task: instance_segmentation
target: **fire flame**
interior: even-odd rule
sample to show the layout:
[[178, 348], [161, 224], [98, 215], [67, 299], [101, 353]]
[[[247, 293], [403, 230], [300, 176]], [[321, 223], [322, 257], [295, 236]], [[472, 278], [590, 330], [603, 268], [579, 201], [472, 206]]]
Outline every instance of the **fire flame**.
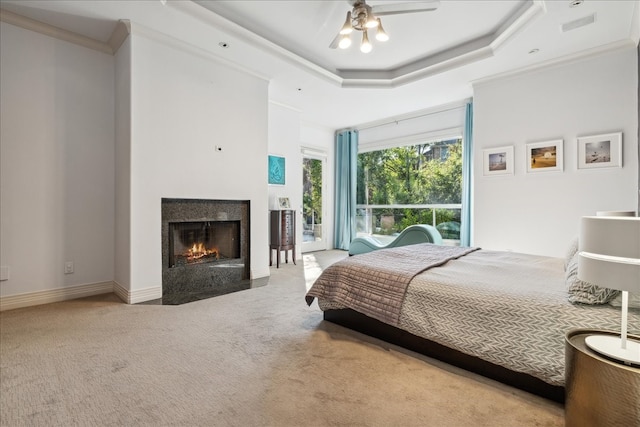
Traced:
[[206, 248], [203, 243], [195, 243], [188, 251], [186, 255], [189, 261], [199, 259], [208, 256], [215, 256], [216, 259], [219, 259], [219, 254], [217, 248], [209, 249]]

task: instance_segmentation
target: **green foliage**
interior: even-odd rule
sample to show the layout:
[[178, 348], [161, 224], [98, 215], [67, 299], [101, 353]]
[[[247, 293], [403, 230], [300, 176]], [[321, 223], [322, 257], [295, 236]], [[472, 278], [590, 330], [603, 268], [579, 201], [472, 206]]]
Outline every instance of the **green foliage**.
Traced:
[[358, 154], [358, 163], [357, 204], [418, 204], [461, 203], [462, 163], [462, 145], [460, 139], [453, 141], [445, 141], [438, 143], [393, 148]]
[[305, 218], [308, 224], [322, 224], [322, 160], [303, 158], [303, 202]]
[[[461, 204], [462, 184], [462, 141], [458, 139], [448, 141], [387, 149], [358, 154], [357, 203], [370, 205], [417, 204]], [[433, 211], [429, 209], [386, 209], [374, 209], [376, 233], [385, 234], [395, 234], [414, 224], [433, 224]], [[436, 209], [436, 224], [460, 221], [458, 210]], [[393, 221], [387, 216], [393, 215]]]

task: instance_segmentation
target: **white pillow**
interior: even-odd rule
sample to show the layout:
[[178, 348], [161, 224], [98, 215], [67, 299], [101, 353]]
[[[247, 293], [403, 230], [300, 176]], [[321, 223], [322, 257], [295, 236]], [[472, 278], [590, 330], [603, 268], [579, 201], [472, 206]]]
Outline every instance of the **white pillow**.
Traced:
[[565, 273], [565, 280], [567, 288], [569, 301], [573, 303], [578, 303], [592, 305], [607, 303], [618, 295], [621, 291], [598, 286], [581, 280], [577, 278], [578, 268], [578, 255], [576, 252], [573, 256], [567, 266]]
[[566, 271], [568, 267], [569, 264], [574, 256], [578, 251], [579, 248], [578, 243], [578, 237], [575, 237], [570, 243], [565, 255], [564, 267], [564, 271]]

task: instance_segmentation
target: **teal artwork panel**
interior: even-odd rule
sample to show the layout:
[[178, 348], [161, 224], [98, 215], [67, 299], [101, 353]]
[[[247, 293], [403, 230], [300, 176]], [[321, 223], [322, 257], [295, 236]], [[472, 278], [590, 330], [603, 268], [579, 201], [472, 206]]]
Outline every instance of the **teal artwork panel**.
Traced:
[[268, 183], [270, 184], [285, 185], [285, 158], [283, 157], [268, 155]]

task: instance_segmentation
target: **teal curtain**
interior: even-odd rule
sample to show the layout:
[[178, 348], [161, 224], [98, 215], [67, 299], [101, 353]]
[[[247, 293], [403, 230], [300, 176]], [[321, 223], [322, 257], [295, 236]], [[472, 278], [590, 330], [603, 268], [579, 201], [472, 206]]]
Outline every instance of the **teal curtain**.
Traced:
[[358, 134], [357, 130], [340, 132], [336, 134], [335, 149], [335, 227], [334, 244], [335, 248], [348, 250], [351, 242], [356, 235], [355, 223], [356, 203], [357, 164], [358, 144]]
[[461, 202], [462, 206], [461, 219], [460, 242], [461, 246], [470, 246], [471, 242], [472, 208], [472, 189], [473, 167], [473, 151], [472, 147], [473, 133], [473, 102], [468, 102], [466, 106], [464, 129], [463, 135], [462, 172], [462, 198]]

